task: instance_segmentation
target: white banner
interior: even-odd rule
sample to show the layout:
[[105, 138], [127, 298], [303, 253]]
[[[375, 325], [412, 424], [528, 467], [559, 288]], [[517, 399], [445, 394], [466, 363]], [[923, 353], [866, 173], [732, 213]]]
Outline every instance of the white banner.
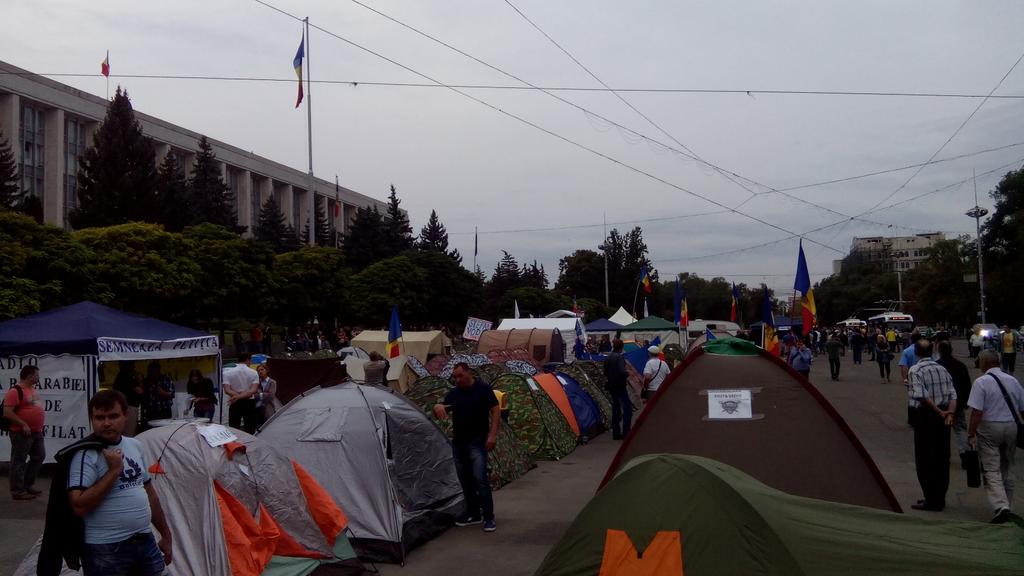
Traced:
[[159, 358], [174, 358], [216, 355], [220, 350], [218, 337], [210, 336], [163, 341], [101, 337], [97, 339], [99, 361], [134, 360], [145, 360]]
[[[39, 382], [36, 389], [44, 403], [46, 462], [53, 462], [57, 451], [92, 433], [88, 415], [88, 400], [95, 391], [96, 383], [96, 360], [95, 356], [64, 355], [56, 356], [47, 355], [43, 356], [21, 356], [0, 358], [0, 393], [4, 394], [18, 382], [21, 368], [28, 364], [39, 366]], [[0, 461], [6, 462], [10, 460], [10, 443], [5, 432], [0, 432]]]
[[467, 321], [463, 336], [465, 339], [469, 340], [478, 341], [480, 336], [483, 332], [492, 328], [493, 324], [491, 321], [470, 317]]

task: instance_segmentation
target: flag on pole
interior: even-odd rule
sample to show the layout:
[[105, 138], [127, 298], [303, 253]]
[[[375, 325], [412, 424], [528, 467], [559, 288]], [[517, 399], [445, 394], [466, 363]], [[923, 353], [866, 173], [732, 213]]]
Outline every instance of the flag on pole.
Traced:
[[295, 107], [298, 108], [304, 98], [303, 79], [303, 60], [305, 55], [304, 50], [304, 36], [303, 36], [293, 61], [293, 66], [295, 70], [298, 81], [298, 92]]
[[801, 293], [801, 299], [803, 330], [804, 335], [809, 334], [813, 327], [816, 319], [816, 308], [813, 296], [809, 274], [801, 239], [799, 247], [797, 270], [793, 288]]
[[101, 62], [101, 74], [106, 77], [109, 77], [110, 72], [109, 55], [109, 51], [107, 51], [105, 59]]
[[334, 217], [337, 218], [340, 216], [341, 212], [340, 187], [338, 176], [336, 174], [336, 191], [334, 209]]
[[475, 259], [478, 255], [478, 231], [476, 226], [474, 229], [474, 257]]
[[732, 284], [732, 300], [730, 316], [730, 322], [736, 322], [738, 318], [738, 313], [739, 293], [736, 286], [734, 282]]
[[716, 337], [712, 332], [710, 328], [706, 328], [706, 341], [716, 340], [717, 338]]
[[400, 339], [402, 336], [402, 331], [398, 313], [397, 306], [393, 306], [388, 332], [388, 341], [386, 347], [387, 358], [394, 358], [400, 355]]
[[640, 274], [640, 278], [639, 280], [643, 287], [644, 292], [647, 294], [651, 294], [653, 289], [651, 278], [649, 274], [646, 266], [642, 266]]
[[678, 278], [676, 280], [674, 302], [674, 323], [678, 326], [684, 328], [688, 327], [688, 314], [686, 294], [685, 289], [683, 289]]
[[520, 318], [520, 314], [518, 306], [517, 300], [514, 300], [514, 316], [515, 320]]
[[776, 334], [774, 319], [772, 309], [771, 295], [766, 285], [762, 284], [764, 295], [762, 315], [763, 326], [762, 329], [762, 347], [767, 351], [777, 356], [781, 355], [781, 350], [778, 338]]

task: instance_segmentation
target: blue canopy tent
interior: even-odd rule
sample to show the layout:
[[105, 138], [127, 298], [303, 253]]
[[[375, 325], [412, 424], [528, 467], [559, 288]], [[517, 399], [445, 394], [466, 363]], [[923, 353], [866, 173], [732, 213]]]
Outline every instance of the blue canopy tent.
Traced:
[[622, 328], [622, 325], [620, 325], [607, 319], [598, 319], [587, 324], [585, 328], [588, 333], [601, 332], [616, 332]]
[[571, 375], [559, 371], [554, 374], [565, 391], [582, 435], [591, 438], [601, 432], [601, 417], [600, 410], [595, 401], [579, 384]]
[[[146, 361], [160, 359], [212, 357], [214, 369], [207, 374], [220, 391], [221, 361], [219, 339], [205, 332], [117, 310], [86, 301], [0, 323], [0, 393], [4, 393], [12, 382], [17, 382], [21, 367], [27, 364], [38, 365], [40, 373], [39, 392], [46, 405], [47, 438], [46, 451], [49, 462], [58, 450], [84, 437], [90, 429], [86, 403], [99, 388], [101, 363], [125, 360]], [[180, 415], [188, 401], [183, 379], [175, 401]], [[9, 443], [0, 443], [0, 461], [9, 460]]]

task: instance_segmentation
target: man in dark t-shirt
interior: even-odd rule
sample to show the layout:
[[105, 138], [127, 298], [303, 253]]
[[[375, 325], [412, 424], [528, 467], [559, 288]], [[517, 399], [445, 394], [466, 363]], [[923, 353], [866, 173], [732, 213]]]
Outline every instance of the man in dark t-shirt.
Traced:
[[493, 449], [496, 444], [498, 427], [501, 420], [498, 402], [491, 387], [475, 378], [467, 363], [458, 363], [453, 372], [456, 387], [449, 391], [442, 403], [434, 406], [434, 415], [439, 419], [447, 419], [450, 413], [453, 423], [452, 450], [458, 476], [463, 490], [466, 508], [464, 515], [456, 520], [456, 526], [468, 526], [483, 523], [483, 530], [490, 533], [496, 530], [493, 507], [493, 502], [487, 469], [487, 452]]

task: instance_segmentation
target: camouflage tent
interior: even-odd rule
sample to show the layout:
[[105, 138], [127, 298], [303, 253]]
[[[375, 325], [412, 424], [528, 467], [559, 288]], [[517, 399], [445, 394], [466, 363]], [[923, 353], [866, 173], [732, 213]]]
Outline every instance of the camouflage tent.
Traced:
[[[511, 426], [504, 424], [499, 427], [496, 449], [489, 453], [488, 463], [490, 483], [493, 489], [497, 489], [520, 477], [535, 465], [529, 453], [517, 438]], [[405, 396], [426, 413], [429, 419], [437, 423], [450, 439], [452, 432], [451, 420], [439, 421], [433, 417], [433, 406], [441, 401], [453, 385], [447, 380], [434, 376], [419, 379], [408, 389]]]
[[577, 362], [562, 365], [557, 369], [573, 377], [583, 390], [588, 393], [597, 405], [599, 410], [602, 424], [605, 429], [610, 429], [611, 425], [611, 407], [610, 396], [604, 386], [596, 384], [580, 366], [581, 362]]
[[534, 458], [540, 459], [557, 460], [573, 452], [577, 442], [577, 437], [560, 411], [539, 385], [530, 376], [519, 374], [504, 374], [491, 383], [495, 390], [499, 390], [507, 394], [509, 409], [508, 421], [518, 438]]
[[490, 383], [499, 376], [508, 373], [504, 366], [496, 364], [484, 364], [474, 369], [476, 376], [486, 383]]

